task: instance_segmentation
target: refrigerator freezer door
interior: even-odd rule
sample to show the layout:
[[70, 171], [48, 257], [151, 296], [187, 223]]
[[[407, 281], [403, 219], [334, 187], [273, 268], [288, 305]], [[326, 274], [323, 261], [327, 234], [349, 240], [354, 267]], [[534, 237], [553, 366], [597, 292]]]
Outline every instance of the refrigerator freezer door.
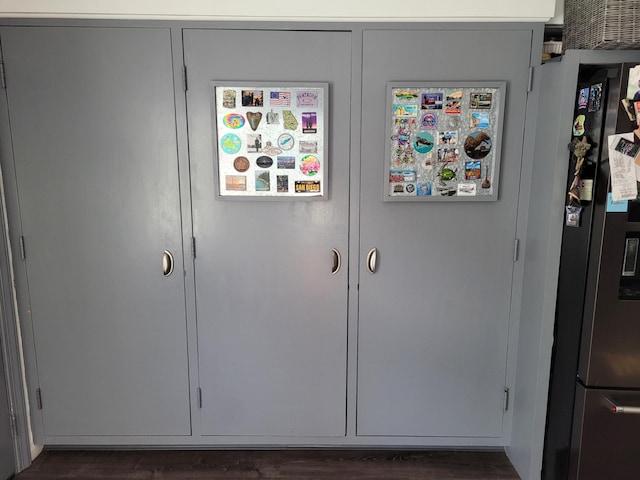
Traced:
[[593, 390], [579, 384], [576, 393], [576, 404], [571, 457], [571, 469], [569, 478], [579, 480], [628, 479], [637, 478], [640, 467], [640, 445], [637, 440], [640, 429], [640, 392], [620, 390]]

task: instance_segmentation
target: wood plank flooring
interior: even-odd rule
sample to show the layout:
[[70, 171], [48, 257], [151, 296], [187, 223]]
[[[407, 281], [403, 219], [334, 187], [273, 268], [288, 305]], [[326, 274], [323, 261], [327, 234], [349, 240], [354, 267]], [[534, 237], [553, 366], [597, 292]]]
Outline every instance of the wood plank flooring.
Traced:
[[519, 477], [503, 452], [430, 451], [298, 450], [266, 451], [94, 451], [62, 451], [52, 450], [43, 452], [30, 467], [16, 476], [15, 480], [195, 480], [260, 479], [314, 480], [321, 479], [413, 480], [479, 480], [500, 479], [517, 480]]

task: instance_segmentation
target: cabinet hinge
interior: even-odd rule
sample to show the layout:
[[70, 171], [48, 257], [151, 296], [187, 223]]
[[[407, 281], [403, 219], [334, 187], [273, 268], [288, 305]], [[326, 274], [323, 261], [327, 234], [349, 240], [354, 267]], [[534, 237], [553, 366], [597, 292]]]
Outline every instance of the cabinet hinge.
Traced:
[[24, 238], [25, 237], [21, 236], [19, 237], [20, 255], [22, 260], [26, 259], [26, 255]]
[[18, 436], [17, 419], [15, 413], [11, 413], [10, 416], [10, 423], [11, 433], [13, 437], [17, 437]]
[[186, 93], [188, 90], [187, 69], [186, 65], [183, 65], [183, 89]]
[[527, 93], [531, 92], [533, 89], [533, 73], [534, 71], [533, 66], [529, 66], [528, 80], [527, 89]]
[[6, 89], [6, 82], [5, 69], [4, 62], [0, 62], [0, 85], [2, 89]]
[[197, 404], [198, 408], [202, 409], [202, 392], [201, 388], [197, 388]]
[[513, 262], [517, 262], [519, 258], [519, 244], [520, 242], [518, 238], [515, 238], [514, 241], [513, 260]]
[[196, 241], [195, 237], [192, 237], [192, 257], [195, 258], [196, 258]]
[[36, 393], [36, 395], [37, 409], [42, 410], [43, 406], [41, 390], [40, 388], [37, 388]]
[[505, 387], [504, 390], [504, 410], [506, 413], [509, 409], [509, 397], [510, 391], [508, 387]]

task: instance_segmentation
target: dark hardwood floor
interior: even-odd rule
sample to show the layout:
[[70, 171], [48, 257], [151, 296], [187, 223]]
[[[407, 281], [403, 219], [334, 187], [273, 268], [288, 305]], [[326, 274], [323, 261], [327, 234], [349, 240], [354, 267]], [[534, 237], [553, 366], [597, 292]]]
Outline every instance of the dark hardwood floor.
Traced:
[[429, 451], [292, 450], [270, 451], [265, 450], [249, 451], [63, 451], [51, 450], [43, 452], [30, 467], [15, 477], [15, 480], [183, 480], [270, 479], [306, 480], [319, 479], [420, 480], [457, 480], [520, 479], [503, 452]]

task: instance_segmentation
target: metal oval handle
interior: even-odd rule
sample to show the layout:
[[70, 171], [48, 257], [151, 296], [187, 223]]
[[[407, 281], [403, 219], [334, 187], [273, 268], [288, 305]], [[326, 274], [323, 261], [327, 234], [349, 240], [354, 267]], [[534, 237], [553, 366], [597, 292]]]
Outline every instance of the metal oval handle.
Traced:
[[333, 256], [333, 260], [331, 274], [334, 275], [338, 273], [341, 267], [341, 255], [339, 251], [335, 248], [332, 249]]
[[366, 261], [366, 265], [367, 269], [371, 274], [375, 274], [377, 269], [377, 255], [378, 253], [377, 248], [374, 247], [368, 252]]
[[170, 276], [173, 272], [174, 268], [174, 258], [171, 252], [167, 250], [164, 250], [162, 258], [162, 267], [163, 275], [166, 277]]

